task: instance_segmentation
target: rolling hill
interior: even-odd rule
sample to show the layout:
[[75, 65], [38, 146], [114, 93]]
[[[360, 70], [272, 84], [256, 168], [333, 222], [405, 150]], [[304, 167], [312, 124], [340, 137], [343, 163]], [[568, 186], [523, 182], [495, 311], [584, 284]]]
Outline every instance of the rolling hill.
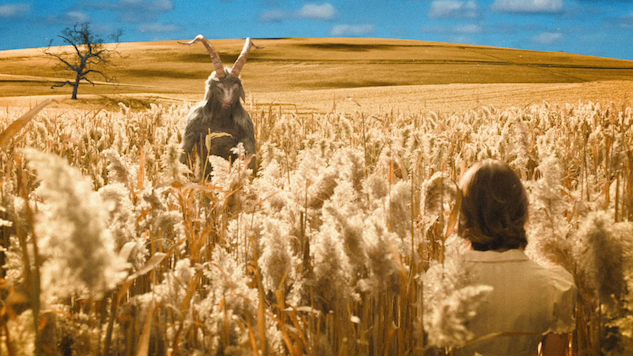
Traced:
[[[451, 111], [486, 104], [501, 106], [523, 105], [544, 100], [557, 103], [583, 101], [622, 102], [627, 93], [633, 91], [633, 61], [628, 61], [555, 52], [544, 52], [409, 40], [329, 38], [289, 38], [285, 39], [256, 39], [254, 43], [267, 48], [253, 51], [241, 75], [251, 103], [285, 103], [322, 111], [329, 110], [334, 106], [367, 109], [394, 107]], [[199, 100], [204, 92], [204, 81], [213, 68], [203, 46], [183, 46], [174, 41], [121, 43], [111, 71], [119, 83], [102, 83], [82, 85], [79, 90], [80, 98], [98, 104], [111, 100], [166, 101]], [[57, 63], [40, 49], [0, 51], [0, 105], [31, 105], [43, 96], [69, 96], [70, 88], [50, 89], [51, 84], [67, 79], [52, 69]], [[211, 40], [226, 65], [232, 64], [241, 50], [243, 39]], [[68, 47], [55, 47], [54, 51], [69, 51]], [[65, 100], [60, 105], [77, 105]]]

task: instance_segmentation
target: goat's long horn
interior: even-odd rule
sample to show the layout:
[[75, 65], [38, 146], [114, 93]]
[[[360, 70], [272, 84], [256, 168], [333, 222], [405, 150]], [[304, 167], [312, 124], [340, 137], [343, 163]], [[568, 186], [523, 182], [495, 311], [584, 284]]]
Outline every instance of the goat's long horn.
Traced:
[[206, 48], [210, 56], [214, 66], [217, 78], [222, 78], [226, 76], [226, 74], [224, 70], [224, 66], [218, 54], [214, 48], [211, 44], [203, 35], [199, 34], [194, 40], [187, 42], [179, 42], [180, 44], [189, 45], [194, 44], [201, 41]]
[[255, 46], [250, 37], [245, 40], [246, 41], [241, 53], [233, 65], [231, 73], [233, 77], [238, 77], [246, 61], [250, 51], [253, 47], [257, 49], [261, 49], [265, 47]]

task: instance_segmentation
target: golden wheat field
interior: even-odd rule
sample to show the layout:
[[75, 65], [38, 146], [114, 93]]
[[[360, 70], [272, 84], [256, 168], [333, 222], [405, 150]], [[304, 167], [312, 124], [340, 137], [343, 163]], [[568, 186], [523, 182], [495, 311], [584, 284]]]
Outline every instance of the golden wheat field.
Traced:
[[[242, 77], [247, 94], [256, 105], [273, 104], [298, 113], [329, 112], [336, 106], [337, 111], [383, 112], [392, 110], [433, 111], [440, 113], [462, 112], [483, 105], [494, 105], [499, 108], [514, 106], [523, 107], [544, 101], [561, 105], [583, 101], [608, 105], [613, 101], [621, 105], [633, 91], [633, 62], [559, 52], [545, 52], [433, 42], [391, 39], [284, 38], [280, 39], [255, 39], [256, 44], [266, 48], [252, 51]], [[169, 105], [187, 100], [198, 101], [204, 93], [204, 81], [213, 69], [208, 55], [197, 46], [182, 46], [176, 41], [120, 43], [108, 72], [117, 79], [113, 84], [94, 79], [95, 87], [88, 84], [80, 86], [80, 105], [67, 99], [71, 91], [69, 87], [51, 90], [51, 85], [67, 80], [63, 72], [54, 71], [56, 61], [44, 53], [46, 48], [0, 51], [0, 107], [12, 106], [33, 107], [45, 98], [56, 98], [59, 102], [52, 107], [117, 110], [120, 101], [134, 109], [147, 108], [150, 103]], [[243, 39], [212, 40], [223, 62], [232, 63], [237, 57], [243, 45]], [[72, 53], [71, 47], [52, 47], [52, 53]]]
[[[560, 264], [573, 274], [579, 291], [571, 348], [574, 355], [633, 354], [633, 222], [633, 110], [626, 102], [628, 70], [610, 70], [619, 81], [592, 81], [525, 83], [448, 83], [312, 88], [322, 78], [308, 78], [303, 88], [257, 87], [256, 70], [270, 66], [266, 75], [280, 77], [286, 66], [308, 65], [283, 59], [270, 42], [265, 44], [278, 65], [262, 59], [247, 64], [243, 81], [248, 94], [245, 106], [255, 124], [259, 169], [251, 172], [243, 158], [231, 163], [216, 156], [209, 159], [214, 171], [210, 181], [196, 181], [179, 159], [185, 117], [194, 103], [181, 98], [199, 99], [209, 67], [185, 80], [201, 89], [131, 108], [143, 93], [87, 93], [80, 105], [61, 100], [36, 114], [28, 108], [43, 98], [43, 85], [27, 98], [28, 91], [6, 98], [0, 110], [0, 132], [12, 123], [30, 120], [23, 129], [0, 137], [0, 222], [4, 257], [1, 283], [0, 355], [413, 355], [450, 354], [470, 341], [472, 335], [465, 326], [479, 297], [469, 292], [456, 255], [464, 246], [455, 235], [455, 184], [470, 165], [487, 157], [506, 161], [521, 175], [530, 195], [529, 255], [546, 263]], [[349, 61], [351, 49], [377, 51], [341, 45], [332, 47]], [[160, 77], [157, 86], [169, 85], [169, 76], [146, 73], [146, 78]], [[335, 67], [335, 73], [313, 64], [331, 77], [348, 67]], [[295, 72], [291, 84], [300, 82], [300, 72]], [[498, 55], [511, 53], [488, 48]]]

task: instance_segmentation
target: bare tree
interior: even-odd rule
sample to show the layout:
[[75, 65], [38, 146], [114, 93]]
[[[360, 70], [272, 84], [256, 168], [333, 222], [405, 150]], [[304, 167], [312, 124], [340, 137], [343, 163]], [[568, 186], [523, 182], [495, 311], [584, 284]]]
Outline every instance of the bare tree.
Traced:
[[[111, 64], [111, 57], [117, 53], [116, 48], [112, 49], [107, 48], [102, 37], [94, 35], [90, 28], [89, 23], [75, 24], [72, 28], [67, 26], [58, 37], [62, 38], [65, 45], [71, 45], [74, 49], [74, 53], [51, 53], [52, 39], [45, 53], [57, 59], [60, 63], [56, 66], [56, 70], [67, 71], [72, 71], [75, 76], [74, 81], [68, 80], [63, 83], [52, 85], [51, 89], [68, 85], [72, 86], [73, 90], [71, 98], [76, 101], [78, 88], [82, 81], [88, 82], [94, 86], [95, 84], [88, 76], [101, 76], [107, 82], [112, 82], [115, 78], [104, 73], [105, 69]], [[109, 36], [112, 41], [118, 43], [123, 30], [120, 30]]]

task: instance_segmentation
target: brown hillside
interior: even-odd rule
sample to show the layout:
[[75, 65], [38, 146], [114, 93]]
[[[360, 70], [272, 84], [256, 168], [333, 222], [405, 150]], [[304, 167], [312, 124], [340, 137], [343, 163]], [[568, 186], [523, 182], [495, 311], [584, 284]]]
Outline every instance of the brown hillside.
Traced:
[[[398, 103], [401, 96], [403, 104], [422, 103], [432, 106], [434, 98], [422, 96], [425, 90], [416, 86], [440, 85], [440, 87], [425, 87], [437, 92], [438, 88], [455, 89], [444, 85], [453, 84], [476, 91], [464, 94], [474, 103], [499, 94], [505, 98], [509, 83], [514, 90], [541, 93], [544, 85], [555, 84], [563, 93], [578, 88], [588, 89], [586, 83], [618, 81], [613, 86], [624, 92], [619, 94], [593, 86], [590, 91], [568, 100], [606, 100], [590, 93], [596, 91], [620, 101], [629, 89], [629, 82], [633, 77], [633, 61], [629, 61], [577, 55], [559, 52], [544, 52], [408, 40], [329, 38], [257, 39], [256, 44], [266, 46], [265, 49], [253, 51], [242, 75], [247, 92], [257, 100], [284, 102], [293, 97], [303, 101], [294, 104], [322, 109], [333, 104], [334, 97], [358, 96], [379, 99], [384, 96], [390, 98], [382, 104]], [[212, 70], [208, 55], [202, 46], [183, 46], [174, 41], [123, 43], [117, 47], [122, 56], [115, 58], [111, 72], [118, 80], [117, 84], [99, 83], [94, 87], [87, 84], [79, 87], [80, 98], [87, 95], [151, 97], [198, 100], [204, 91], [204, 81]], [[0, 51], [0, 97], [36, 97], [42, 95], [67, 95], [71, 88], [49, 89], [53, 83], [67, 79], [53, 69], [55, 61], [43, 53], [43, 49]], [[226, 65], [231, 65], [241, 50], [243, 39], [211, 40]], [[549, 98], [538, 95], [532, 99], [541, 100]], [[56, 51], [69, 51], [64, 47], [56, 47]], [[442, 93], [436, 92], [433, 97], [443, 97]]]

